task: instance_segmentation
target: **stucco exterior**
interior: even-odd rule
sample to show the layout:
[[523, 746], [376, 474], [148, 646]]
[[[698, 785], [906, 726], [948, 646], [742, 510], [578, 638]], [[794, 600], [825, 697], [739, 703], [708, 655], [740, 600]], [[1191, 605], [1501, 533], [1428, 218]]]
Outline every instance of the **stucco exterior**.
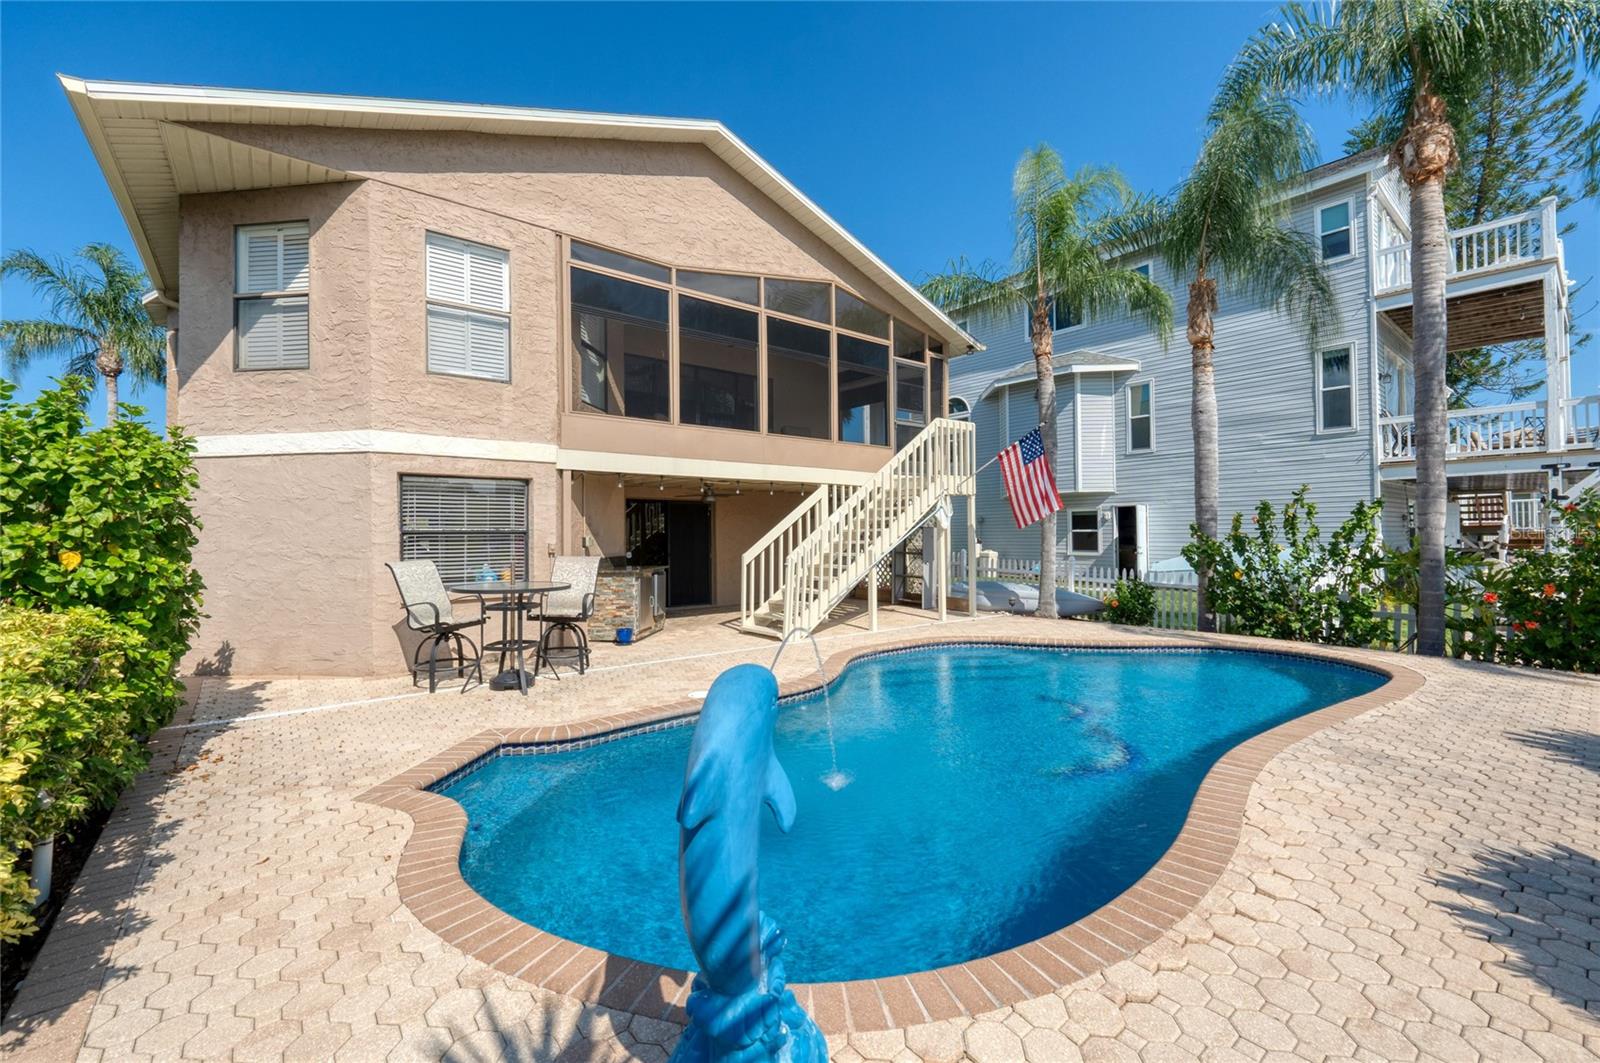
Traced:
[[[386, 561], [399, 557], [398, 486], [401, 474], [510, 477], [529, 483], [529, 573], [542, 576], [557, 553], [622, 553], [628, 488], [618, 487], [617, 470], [736, 478], [749, 469], [777, 487], [716, 500], [711, 544], [714, 602], [738, 602], [740, 555], [802, 498], [801, 485], [857, 479], [882, 465], [890, 448], [620, 418], [572, 410], [564, 242], [575, 238], [681, 267], [836, 282], [898, 317], [914, 321], [926, 311], [892, 297], [711, 151], [701, 145], [478, 134], [199, 124], [210, 135], [358, 176], [335, 183], [184, 195], [179, 222], [182, 328], [177, 331], [172, 418], [200, 440], [199, 566], [207, 585], [206, 614], [189, 666], [238, 674], [388, 674], [403, 670], [408, 642]], [[430, 231], [506, 250], [510, 260], [510, 380], [502, 383], [428, 372], [426, 355], [425, 242]], [[236, 226], [304, 220], [309, 226], [309, 369], [245, 371], [236, 368], [233, 282]], [[462, 458], [434, 438], [498, 449], [492, 455]]]

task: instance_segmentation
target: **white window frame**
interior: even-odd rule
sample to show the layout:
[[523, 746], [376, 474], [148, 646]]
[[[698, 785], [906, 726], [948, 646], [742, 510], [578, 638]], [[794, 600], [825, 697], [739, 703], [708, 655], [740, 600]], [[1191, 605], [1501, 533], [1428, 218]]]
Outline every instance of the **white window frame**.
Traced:
[[[512, 380], [512, 303], [510, 253], [508, 249], [435, 230], [426, 230], [424, 236], [423, 258], [424, 304], [423, 327], [424, 369], [428, 375], [510, 384]], [[505, 327], [506, 345], [504, 374], [499, 376], [434, 368], [430, 346], [430, 317], [435, 308], [444, 311], [478, 318], [502, 321]], [[429, 248], [435, 241], [458, 244], [473, 249], [490, 252], [504, 259], [505, 278], [503, 309], [439, 298], [429, 295]], [[469, 280], [466, 293], [470, 299], [471, 285]]]
[[1340, 198], [1317, 203], [1313, 209], [1313, 226], [1320, 256], [1322, 252], [1322, 241], [1325, 236], [1342, 230], [1338, 228], [1324, 231], [1322, 227], [1322, 215], [1324, 210], [1343, 204], [1347, 207], [1347, 224], [1344, 228], [1349, 234], [1349, 248], [1346, 254], [1320, 259], [1325, 264], [1342, 262], [1355, 256], [1356, 250], [1355, 229], [1356, 213], [1356, 200], [1352, 198]]
[[[1104, 552], [1104, 533], [1101, 506], [1089, 509], [1066, 509], [1066, 545], [1068, 554], [1078, 557], [1095, 557]], [[1079, 514], [1087, 514], [1093, 517], [1095, 524], [1096, 545], [1094, 551], [1080, 550], [1076, 548], [1074, 537], [1077, 533], [1073, 526], [1073, 519]]]
[[[1127, 425], [1125, 454], [1144, 454], [1156, 452], [1155, 433], [1155, 402], [1153, 378], [1146, 377], [1129, 380], [1125, 387], [1125, 408]], [[1146, 416], [1150, 423], [1150, 441], [1147, 447], [1133, 447], [1132, 425], [1135, 418], [1133, 411], [1132, 400], [1134, 388], [1145, 387], [1149, 389], [1149, 412]]]
[[[1317, 435], [1338, 435], [1352, 433], [1359, 429], [1359, 381], [1357, 351], [1356, 345], [1352, 340], [1339, 339], [1318, 344], [1313, 354], [1315, 431]], [[1323, 377], [1324, 355], [1343, 349], [1348, 352], [1350, 368], [1350, 424], [1346, 426], [1325, 427], [1323, 413]]]
[[1148, 259], [1133, 263], [1126, 267], [1130, 271], [1137, 271], [1141, 269], [1146, 269], [1146, 278], [1154, 282], [1154, 264], [1153, 259]]
[[[963, 421], [971, 420], [971, 404], [962, 396], [947, 396], [947, 412], [945, 416], [948, 420]], [[953, 408], [956, 403], [960, 403], [962, 408], [958, 414]]]
[[[309, 289], [311, 261], [309, 220], [287, 221], [238, 225], [234, 226], [234, 289], [233, 298], [234, 370], [240, 372], [302, 371], [311, 368], [311, 351]], [[278, 303], [304, 306], [306, 321], [306, 359], [303, 365], [266, 365], [248, 366], [244, 364], [244, 334], [240, 324], [242, 306], [253, 302]], [[245, 267], [247, 241], [250, 235], [274, 231], [278, 236], [278, 285], [260, 290], [246, 286]], [[282, 237], [289, 232], [305, 235], [307, 248], [304, 284], [283, 284]]]

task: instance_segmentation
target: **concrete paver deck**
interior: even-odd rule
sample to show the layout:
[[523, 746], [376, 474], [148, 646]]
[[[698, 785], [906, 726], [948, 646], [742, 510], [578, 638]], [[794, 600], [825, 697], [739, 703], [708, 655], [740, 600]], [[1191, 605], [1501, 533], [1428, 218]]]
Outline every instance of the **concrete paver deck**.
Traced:
[[[1426, 684], [1408, 697], [1302, 739], [1268, 762], [1250, 792], [1239, 846], [1196, 910], [1129, 959], [1047, 995], [975, 1015], [832, 1039], [836, 1060], [1317, 1059], [1595, 1059], [1600, 1051], [1600, 681], [1587, 678], [1404, 657]], [[416, 694], [405, 680], [204, 678], [189, 715], [159, 736], [151, 768], [125, 796], [9, 1017], [0, 1045], [9, 1059], [664, 1059], [679, 1031], [672, 1023], [589, 1006], [507, 976], [445, 944], [400, 904], [394, 869], [412, 825], [402, 812], [356, 801], [356, 795], [486, 728], [567, 723], [685, 698], [738, 660], [769, 662], [776, 645], [734, 632], [724, 613], [682, 618], [635, 647], [598, 646], [589, 675], [540, 682], [527, 700], [513, 693]], [[1007, 617], [938, 625], [925, 614], [885, 609], [877, 635], [853, 619], [822, 632], [822, 653], [915, 637], [973, 634], [1102, 641], [1183, 635]], [[799, 678], [815, 664], [800, 648], [784, 655], [779, 678]]]

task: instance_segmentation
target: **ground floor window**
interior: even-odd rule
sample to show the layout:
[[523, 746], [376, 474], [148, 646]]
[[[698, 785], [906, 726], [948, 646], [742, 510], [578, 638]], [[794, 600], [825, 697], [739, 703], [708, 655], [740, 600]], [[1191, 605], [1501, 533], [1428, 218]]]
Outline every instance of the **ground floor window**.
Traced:
[[1072, 510], [1068, 516], [1068, 548], [1071, 553], [1092, 555], [1100, 553], [1100, 524], [1098, 510]]
[[528, 573], [527, 481], [502, 479], [425, 476], [401, 476], [400, 485], [401, 558], [405, 560], [424, 559], [433, 560], [446, 584], [475, 581], [486, 577], [524, 579]]

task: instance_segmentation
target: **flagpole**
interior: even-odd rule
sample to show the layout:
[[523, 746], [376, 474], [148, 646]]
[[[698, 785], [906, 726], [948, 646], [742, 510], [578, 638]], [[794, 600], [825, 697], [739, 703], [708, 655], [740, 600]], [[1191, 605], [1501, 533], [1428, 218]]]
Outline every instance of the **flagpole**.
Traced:
[[[976, 476], [998, 461], [1000, 454], [998, 454], [986, 462], [975, 471], [974, 476]], [[1030, 430], [1031, 431], [1043, 428], [1043, 421]], [[1006, 448], [1002, 448], [1002, 454]]]

